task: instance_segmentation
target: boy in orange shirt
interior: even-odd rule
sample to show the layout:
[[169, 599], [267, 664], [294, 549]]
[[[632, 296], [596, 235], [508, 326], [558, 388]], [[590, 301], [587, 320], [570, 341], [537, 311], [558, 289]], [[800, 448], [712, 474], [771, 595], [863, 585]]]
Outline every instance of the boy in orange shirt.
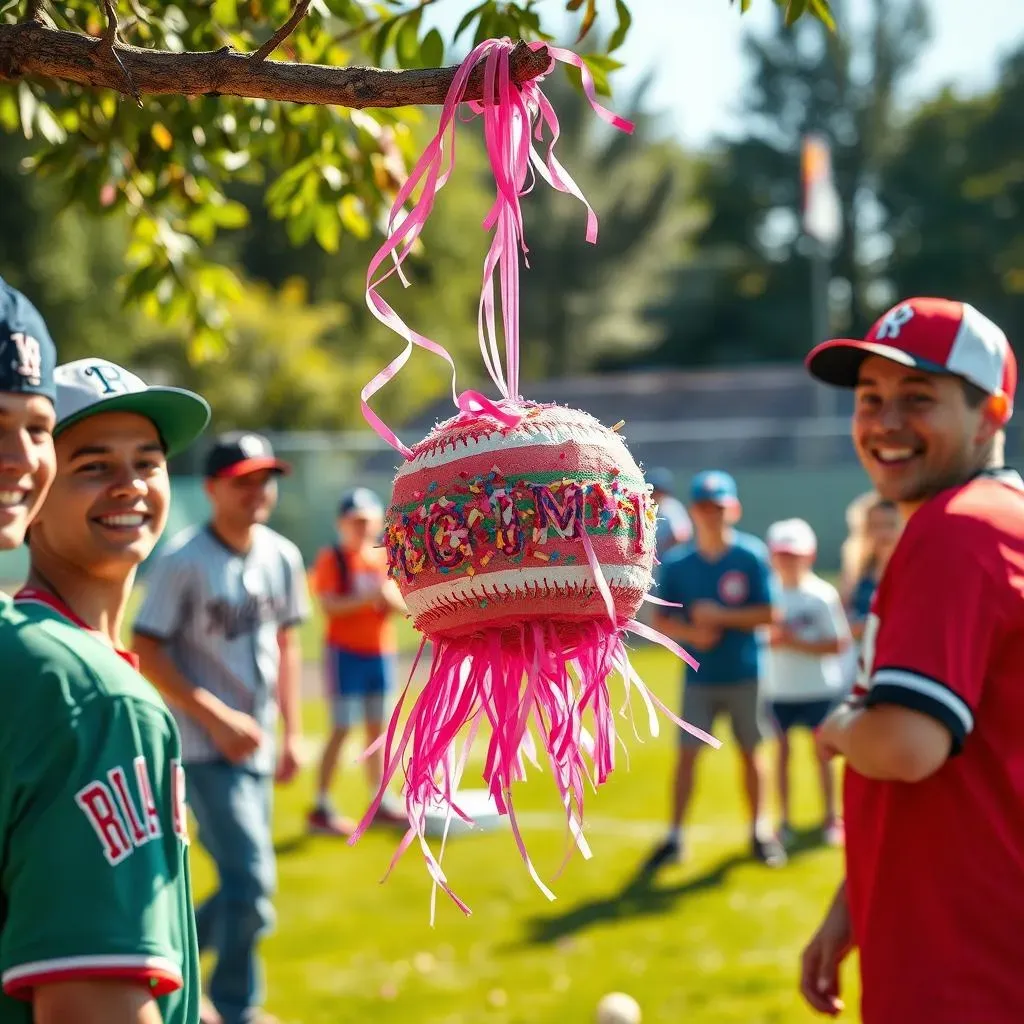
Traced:
[[[357, 488], [342, 498], [337, 517], [338, 546], [321, 549], [313, 567], [312, 587], [327, 622], [324, 656], [326, 681], [333, 728], [320, 763], [316, 805], [307, 817], [310, 832], [347, 837], [353, 833], [357, 823], [337, 813], [330, 800], [329, 792], [344, 741], [353, 727], [365, 723], [368, 746], [383, 733], [387, 699], [395, 686], [397, 639], [393, 616], [407, 611], [395, 581], [388, 579], [386, 552], [379, 544], [383, 521], [383, 507], [374, 493], [366, 488]], [[382, 779], [383, 752], [379, 749], [366, 761], [371, 791], [375, 793]], [[394, 802], [386, 799], [377, 814], [379, 820], [405, 823], [406, 819]]]

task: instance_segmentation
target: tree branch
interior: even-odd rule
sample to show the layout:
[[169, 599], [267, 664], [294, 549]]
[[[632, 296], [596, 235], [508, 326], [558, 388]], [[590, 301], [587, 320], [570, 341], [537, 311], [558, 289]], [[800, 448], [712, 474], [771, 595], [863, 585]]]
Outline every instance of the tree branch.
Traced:
[[106, 27], [102, 36], [98, 43], [94, 44], [93, 58], [106, 53], [122, 72], [129, 92], [141, 108], [142, 101], [131, 75], [118, 54], [118, 20], [116, 10], [112, 0], [103, 0], [103, 4], [107, 21]]
[[[225, 48], [208, 52], [173, 52], [142, 48], [115, 42], [111, 48], [118, 61], [96, 61], [95, 54], [102, 41], [32, 22], [0, 26], [0, 81], [26, 77], [55, 79], [92, 88], [109, 88], [125, 95], [135, 94], [192, 96], [214, 94], [288, 102], [361, 108], [443, 104], [457, 69], [452, 67], [400, 71], [355, 67], [342, 67], [261, 60]], [[522, 42], [511, 53], [512, 80], [522, 83], [547, 73], [552, 61], [545, 47], [534, 51]], [[483, 67], [475, 68], [468, 81], [464, 99], [481, 99], [483, 89]]]
[[251, 62], [258, 63], [263, 61], [280, 46], [283, 42], [294, 30], [306, 15], [312, 0], [297, 0], [292, 14], [286, 23], [272, 35], [270, 39], [256, 50], [251, 56]]

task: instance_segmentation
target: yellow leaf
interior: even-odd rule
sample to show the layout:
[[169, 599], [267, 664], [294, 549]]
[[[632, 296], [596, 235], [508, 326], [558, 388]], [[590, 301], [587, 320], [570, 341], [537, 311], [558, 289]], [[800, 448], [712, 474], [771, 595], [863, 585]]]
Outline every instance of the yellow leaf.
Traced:
[[170, 150], [173, 145], [173, 137], [170, 131], [161, 122], [155, 122], [151, 128], [151, 136], [156, 145], [165, 152]]

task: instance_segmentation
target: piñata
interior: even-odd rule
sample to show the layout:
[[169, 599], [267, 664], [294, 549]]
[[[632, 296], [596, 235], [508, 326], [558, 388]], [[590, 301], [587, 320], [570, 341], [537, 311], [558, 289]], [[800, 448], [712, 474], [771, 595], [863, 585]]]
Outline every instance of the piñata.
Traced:
[[[656, 508], [643, 475], [618, 432], [578, 409], [527, 401], [519, 395], [518, 285], [520, 253], [526, 254], [520, 199], [535, 174], [587, 206], [587, 240], [597, 242], [597, 217], [554, 154], [559, 122], [537, 79], [516, 86], [510, 68], [512, 41], [487, 40], [472, 51], [456, 72], [435, 136], [393, 204], [388, 239], [369, 264], [366, 298], [373, 314], [407, 340], [406, 349], [362, 390], [362, 411], [373, 427], [404, 456], [384, 523], [390, 574], [396, 580], [431, 656], [426, 683], [408, 710], [411, 676], [383, 736], [385, 771], [382, 785], [351, 841], [366, 831], [395, 772], [404, 768], [403, 790], [410, 826], [391, 864], [418, 838], [432, 877], [466, 913], [469, 908], [452, 892], [439, 861], [426, 840], [426, 814], [439, 803], [459, 817], [458, 790], [470, 749], [482, 724], [489, 729], [483, 779], [500, 814], [507, 814], [522, 857], [544, 895], [554, 898], [530, 861], [512, 803], [512, 785], [543, 755], [553, 774], [573, 846], [591, 856], [583, 832], [584, 787], [602, 785], [614, 767], [617, 739], [609, 678], [618, 673], [625, 682], [624, 715], [634, 688], [646, 706], [652, 735], [658, 732], [657, 709], [716, 747], [717, 741], [682, 722], [649, 691], [630, 666], [624, 641], [627, 630], [657, 641], [696, 667], [680, 646], [634, 619], [652, 584]], [[453, 166], [455, 124], [469, 72], [483, 62], [483, 98], [467, 106], [483, 119], [485, 143], [498, 192], [483, 225], [494, 234], [484, 265], [478, 330], [485, 364], [501, 398], [493, 400], [473, 391], [451, 392], [459, 412], [409, 449], [372, 411], [367, 400], [400, 370], [417, 344], [455, 364], [443, 347], [410, 329], [380, 295], [379, 287], [406, 258]], [[593, 110], [618, 130], [632, 131], [632, 125], [599, 106], [587, 67], [574, 53], [548, 46], [551, 58], [577, 66]], [[495, 318], [495, 275], [499, 280], [505, 359], [502, 373]], [[548, 130], [546, 156], [535, 150]]]

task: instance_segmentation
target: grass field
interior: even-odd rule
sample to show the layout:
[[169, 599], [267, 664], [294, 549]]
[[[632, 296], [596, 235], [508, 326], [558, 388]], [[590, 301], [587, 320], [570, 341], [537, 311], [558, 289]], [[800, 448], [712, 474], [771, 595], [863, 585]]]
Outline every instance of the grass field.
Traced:
[[[553, 813], [558, 808], [550, 776], [541, 774], [518, 788], [517, 810], [532, 813], [526, 840], [541, 873], [559, 898], [549, 903], [530, 880], [507, 830], [452, 839], [444, 861], [449, 880], [474, 911], [467, 919], [440, 893], [436, 926], [429, 927], [429, 881], [419, 851], [411, 849], [387, 882], [380, 882], [399, 837], [395, 832], [371, 831], [357, 845], [304, 835], [303, 818], [313, 787], [308, 773], [278, 795], [275, 831], [279, 854], [278, 928], [265, 944], [271, 1009], [289, 1024], [338, 1024], [367, 1021], [399, 1024], [572, 1024], [592, 1021], [595, 1003], [606, 991], [627, 990], [640, 1001], [646, 1024], [790, 1024], [817, 1019], [800, 1002], [795, 983], [799, 951], [815, 927], [840, 875], [841, 855], [817, 846], [810, 827], [819, 817], [808, 743], [797, 746], [797, 824], [808, 827], [803, 848], [784, 869], [773, 871], [748, 862], [735, 755], [729, 744], [704, 754], [690, 832], [691, 859], [647, 884], [636, 881], [636, 869], [662, 831], [676, 736], [668, 723], [658, 739], [638, 743], [629, 731], [630, 766], [621, 761], [608, 784], [587, 804], [592, 861], [575, 856], [560, 878], [552, 880], [566, 847]], [[671, 656], [643, 647], [634, 657], [638, 669], [672, 705], [678, 700], [678, 670]], [[357, 767], [349, 764], [338, 793], [347, 812], [359, 815], [366, 806], [366, 789]], [[196, 843], [194, 866], [199, 895], [213, 884], [209, 863]], [[306, 728], [322, 733], [320, 710], [310, 705]], [[845, 977], [848, 1005], [856, 1006], [852, 962]]]
[[[818, 923], [841, 872], [841, 854], [817, 845], [814, 825], [820, 817], [809, 739], [801, 736], [794, 753], [795, 823], [802, 827], [800, 847], [785, 868], [773, 871], [749, 862], [736, 756], [727, 733], [723, 749], [703, 754], [689, 832], [690, 859], [643, 884], [636, 870], [662, 833], [676, 742], [676, 728], [664, 721], [660, 737], [638, 742], [624, 725], [630, 764], [621, 755], [609, 783], [587, 802], [592, 861], [575, 854], [560, 878], [554, 877], [565, 852], [565, 831], [558, 827], [556, 794], [549, 774], [538, 774], [516, 790], [517, 810], [531, 822], [524, 830], [531, 855], [557, 899], [549, 903], [530, 880], [508, 829], [452, 839], [443, 862], [451, 884], [474, 912], [467, 919], [440, 893], [435, 928], [429, 925], [430, 882], [418, 849], [411, 849], [387, 881], [380, 883], [400, 836], [394, 831], [371, 830], [358, 844], [304, 835], [304, 816], [314, 788], [310, 770], [277, 794], [275, 837], [279, 855], [278, 927], [265, 943], [270, 1008], [287, 1024], [587, 1024], [602, 993], [628, 990], [643, 1007], [644, 1024], [792, 1024], [820, 1020], [802, 1003], [795, 986], [800, 949]], [[633, 655], [636, 668], [670, 706], [679, 704], [679, 668], [672, 656], [644, 645]], [[337, 795], [347, 813], [359, 817], [369, 800], [353, 746], [346, 754]], [[198, 843], [193, 846], [197, 897], [215, 883], [210, 864]], [[316, 616], [302, 632], [306, 660], [318, 660], [321, 624]], [[306, 708], [306, 732], [321, 737], [326, 726], [319, 704]], [[855, 957], [843, 975], [847, 1005], [857, 1007]], [[416, 646], [414, 630], [403, 627], [403, 649]], [[479, 784], [479, 762], [467, 772], [466, 787]]]

